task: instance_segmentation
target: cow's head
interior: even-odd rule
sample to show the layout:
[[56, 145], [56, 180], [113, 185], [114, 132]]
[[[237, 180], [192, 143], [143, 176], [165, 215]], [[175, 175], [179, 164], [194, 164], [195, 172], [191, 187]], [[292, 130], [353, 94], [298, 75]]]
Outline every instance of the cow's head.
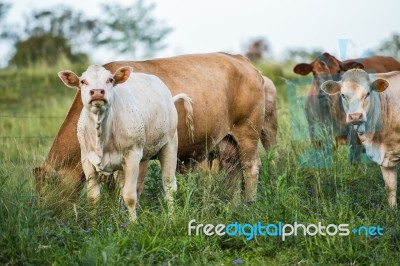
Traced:
[[61, 71], [58, 75], [60, 78], [68, 87], [77, 88], [81, 90], [82, 101], [84, 106], [93, 112], [97, 112], [108, 108], [112, 100], [113, 90], [112, 88], [116, 85], [124, 82], [128, 79], [132, 71], [132, 68], [128, 66], [121, 67], [113, 74], [100, 65], [90, 65], [80, 78], [73, 71]]
[[364, 67], [362, 64], [356, 61], [350, 61], [342, 62], [333, 56], [328, 53], [323, 53], [323, 54], [310, 63], [302, 63], [298, 64], [294, 67], [293, 71], [297, 74], [305, 76], [312, 72], [314, 77], [314, 79], [317, 83], [318, 87], [326, 80], [333, 80], [338, 81], [343, 73], [351, 69], [363, 69]]
[[360, 133], [364, 133], [366, 124], [368, 119], [367, 115], [370, 110], [372, 101], [374, 103], [379, 100], [378, 93], [385, 91], [389, 84], [385, 79], [376, 79], [371, 75], [360, 69], [353, 69], [355, 70], [350, 70], [343, 74], [342, 79], [340, 82], [330, 80], [325, 82], [321, 85], [321, 89], [327, 94], [332, 95], [340, 94], [342, 101], [343, 108], [346, 114], [346, 123], [353, 125], [356, 131]]

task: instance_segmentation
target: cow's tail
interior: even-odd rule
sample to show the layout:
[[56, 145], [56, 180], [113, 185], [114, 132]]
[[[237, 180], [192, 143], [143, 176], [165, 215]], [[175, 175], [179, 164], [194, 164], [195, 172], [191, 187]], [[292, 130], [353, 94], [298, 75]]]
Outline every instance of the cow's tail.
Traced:
[[192, 100], [188, 95], [184, 93], [182, 93], [175, 95], [173, 98], [174, 103], [178, 101], [179, 100], [183, 100], [184, 106], [186, 113], [186, 125], [188, 129], [188, 131], [189, 137], [191, 142], [194, 143], [194, 126], [193, 113]]

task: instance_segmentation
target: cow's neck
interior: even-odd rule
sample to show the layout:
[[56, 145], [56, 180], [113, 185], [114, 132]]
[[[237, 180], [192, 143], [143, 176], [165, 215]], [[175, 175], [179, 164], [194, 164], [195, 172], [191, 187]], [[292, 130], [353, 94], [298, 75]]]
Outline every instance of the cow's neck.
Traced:
[[374, 134], [382, 131], [382, 116], [381, 111], [380, 98], [378, 93], [374, 91], [371, 91], [370, 97], [370, 107], [367, 113], [367, 120], [365, 129], [365, 133]]
[[367, 121], [365, 125], [365, 132], [357, 132], [360, 139], [366, 150], [367, 156], [373, 161], [379, 164], [381, 164], [385, 154], [381, 154], [381, 150], [375, 145], [375, 139], [379, 139], [383, 129], [382, 124], [382, 119], [383, 119], [379, 94], [373, 91], [370, 96], [370, 107], [367, 113]]
[[90, 130], [95, 132], [95, 143], [93, 143], [96, 150], [96, 154], [101, 158], [103, 157], [103, 153], [104, 147], [110, 138], [112, 126], [112, 108], [107, 108], [107, 110], [101, 112], [101, 111], [94, 113], [92, 111], [90, 117], [92, 122], [90, 126], [95, 130]]

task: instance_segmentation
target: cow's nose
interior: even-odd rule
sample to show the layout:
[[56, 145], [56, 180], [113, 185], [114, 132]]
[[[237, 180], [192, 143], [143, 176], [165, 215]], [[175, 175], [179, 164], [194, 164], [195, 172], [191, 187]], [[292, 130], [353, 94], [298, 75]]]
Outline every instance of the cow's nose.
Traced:
[[103, 89], [92, 89], [91, 91], [90, 89], [90, 94], [92, 97], [92, 99], [102, 99], [104, 98], [105, 90]]
[[357, 124], [361, 123], [363, 118], [363, 114], [361, 113], [352, 113], [350, 114], [349, 115], [349, 120], [350, 120], [349, 122], [353, 124]]

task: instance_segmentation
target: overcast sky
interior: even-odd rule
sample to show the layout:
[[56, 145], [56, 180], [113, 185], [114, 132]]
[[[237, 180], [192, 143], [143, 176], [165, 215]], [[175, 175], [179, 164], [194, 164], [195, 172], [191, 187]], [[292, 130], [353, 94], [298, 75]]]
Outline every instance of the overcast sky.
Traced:
[[[319, 48], [330, 52], [339, 56], [338, 39], [349, 39], [349, 46], [347, 50], [347, 58], [360, 56], [368, 49], [374, 49], [386, 38], [395, 32], [400, 32], [400, 0], [392, 0], [369, 1], [361, 0], [217, 0], [147, 0], [156, 4], [154, 15], [174, 30], [166, 40], [167, 48], [156, 55], [162, 57], [180, 54], [222, 51], [234, 53], [244, 53], [246, 43], [251, 39], [257, 37], [265, 37], [270, 43], [274, 57], [282, 56], [285, 50], [289, 48]], [[53, 6], [62, 2], [84, 11], [89, 15], [102, 16], [97, 5], [106, 1], [62, 0], [12, 0], [13, 6], [8, 18], [14, 21], [22, 21], [23, 15], [28, 13], [33, 8], [40, 8]], [[92, 57], [96, 63], [104, 63], [111, 60], [122, 59], [114, 56], [100, 56], [94, 52]], [[108, 3], [127, 4], [131, 2], [127, 0], [115, 1], [108, 1]]]

